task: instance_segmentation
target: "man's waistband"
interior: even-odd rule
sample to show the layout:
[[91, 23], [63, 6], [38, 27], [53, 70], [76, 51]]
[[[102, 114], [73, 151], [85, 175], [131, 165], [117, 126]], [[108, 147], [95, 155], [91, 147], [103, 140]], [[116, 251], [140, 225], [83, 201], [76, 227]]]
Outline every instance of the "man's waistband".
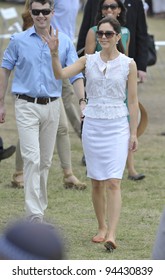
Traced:
[[16, 96], [18, 99], [22, 99], [27, 101], [28, 102], [40, 104], [45, 105], [53, 101], [54, 101], [60, 97], [39, 97], [35, 98], [28, 96], [24, 94], [18, 95], [20, 94], [16, 94]]

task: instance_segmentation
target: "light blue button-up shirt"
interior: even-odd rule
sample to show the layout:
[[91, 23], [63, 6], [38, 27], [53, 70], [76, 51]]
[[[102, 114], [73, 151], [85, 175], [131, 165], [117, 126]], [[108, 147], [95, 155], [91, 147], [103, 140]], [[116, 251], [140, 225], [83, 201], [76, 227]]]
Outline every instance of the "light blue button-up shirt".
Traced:
[[[17, 33], [12, 36], [8, 46], [4, 53], [2, 62], [1, 67], [11, 70], [15, 69], [14, 76], [12, 84], [12, 94], [25, 94], [32, 97], [60, 97], [62, 90], [62, 80], [56, 80], [53, 72], [51, 55], [50, 54], [50, 50], [47, 44], [37, 35], [34, 26], [21, 33]], [[59, 56], [62, 66], [67, 66], [73, 63], [78, 59], [76, 51], [74, 46], [69, 37], [64, 34], [59, 32]], [[78, 74], [70, 79], [72, 84], [77, 78], [83, 78], [83, 74]]]

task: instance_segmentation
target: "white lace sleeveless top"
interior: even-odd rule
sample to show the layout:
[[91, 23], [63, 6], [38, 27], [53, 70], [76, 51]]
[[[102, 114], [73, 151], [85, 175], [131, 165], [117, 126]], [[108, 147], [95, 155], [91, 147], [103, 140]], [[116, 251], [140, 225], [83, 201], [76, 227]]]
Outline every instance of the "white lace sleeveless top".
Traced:
[[119, 55], [115, 60], [111, 60], [106, 63], [102, 60], [100, 56], [100, 52], [94, 53], [96, 54], [86, 55], [86, 63], [85, 76], [87, 77], [86, 82], [86, 91], [88, 100], [88, 104], [84, 110], [84, 115], [92, 118], [107, 119], [112, 119], [129, 115], [126, 104], [124, 102], [126, 99], [126, 89], [129, 71], [129, 65], [132, 59], [121, 53]]

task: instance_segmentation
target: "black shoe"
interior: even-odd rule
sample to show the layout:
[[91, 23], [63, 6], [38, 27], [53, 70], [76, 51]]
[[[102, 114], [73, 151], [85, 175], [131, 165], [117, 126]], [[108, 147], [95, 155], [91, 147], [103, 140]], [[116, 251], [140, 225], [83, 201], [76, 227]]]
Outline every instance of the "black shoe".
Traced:
[[86, 166], [86, 162], [84, 154], [81, 161], [81, 162], [83, 166]]
[[132, 175], [134, 176], [129, 175], [128, 178], [128, 179], [136, 181], [141, 180], [145, 178], [145, 175], [143, 174], [136, 174], [138, 175]]
[[162, 136], [165, 136], [165, 132], [163, 132], [159, 134]]
[[0, 150], [0, 161], [8, 158], [12, 156], [16, 150], [16, 147], [15, 146], [11, 146], [6, 149]]
[[104, 243], [104, 247], [111, 253], [118, 247], [111, 241], [107, 241]]

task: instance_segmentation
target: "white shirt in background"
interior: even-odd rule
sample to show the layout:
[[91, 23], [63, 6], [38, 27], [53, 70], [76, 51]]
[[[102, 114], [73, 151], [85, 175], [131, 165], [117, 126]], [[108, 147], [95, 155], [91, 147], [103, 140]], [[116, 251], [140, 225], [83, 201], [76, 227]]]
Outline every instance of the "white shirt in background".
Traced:
[[80, 6], [80, 1], [78, 0], [55, 0], [55, 10], [54, 17], [51, 22], [54, 29], [57, 29], [62, 32], [69, 36], [72, 41], [74, 41], [76, 28], [76, 21]]

